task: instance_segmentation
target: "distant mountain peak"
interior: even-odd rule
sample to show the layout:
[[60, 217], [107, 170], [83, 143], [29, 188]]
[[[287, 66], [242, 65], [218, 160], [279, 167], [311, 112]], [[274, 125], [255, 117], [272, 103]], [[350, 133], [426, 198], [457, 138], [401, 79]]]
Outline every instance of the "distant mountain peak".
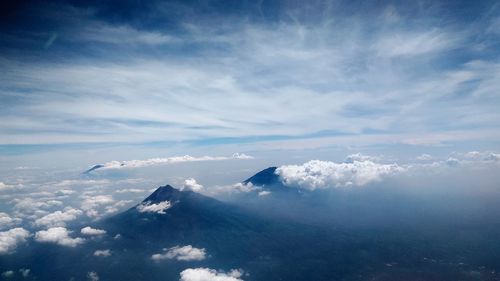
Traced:
[[280, 183], [279, 176], [275, 173], [277, 168], [278, 167], [269, 167], [257, 173], [244, 181], [242, 182], [245, 184], [251, 183], [256, 186], [266, 186], [278, 184]]
[[173, 201], [178, 200], [181, 195], [181, 191], [175, 188], [170, 185], [164, 185], [166, 186], [161, 186], [157, 188], [154, 192], [145, 199], [144, 198], [143, 202], [149, 202], [156, 203], [166, 201]]
[[104, 167], [104, 165], [100, 164], [98, 164], [93, 166], [87, 170], [82, 173], [84, 174], [88, 174], [93, 171]]

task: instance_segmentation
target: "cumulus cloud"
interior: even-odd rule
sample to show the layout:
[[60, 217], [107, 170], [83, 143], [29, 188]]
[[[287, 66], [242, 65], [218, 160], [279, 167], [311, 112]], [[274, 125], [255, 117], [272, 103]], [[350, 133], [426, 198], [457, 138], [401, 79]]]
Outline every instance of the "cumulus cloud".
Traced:
[[110, 208], [114, 208], [113, 207], [108, 205], [116, 204], [114, 198], [110, 195], [100, 195], [92, 196], [88, 195], [84, 195], [82, 196], [83, 200], [81, 204], [81, 209], [85, 211], [86, 215], [89, 217], [97, 218], [101, 216], [98, 210], [96, 209], [106, 206]]
[[75, 247], [80, 244], [82, 244], [85, 240], [82, 238], [72, 238], [68, 235], [72, 232], [63, 227], [53, 227], [46, 230], [38, 231], [35, 235], [35, 240], [39, 242], [46, 243], [54, 243], [62, 246]]
[[313, 160], [300, 165], [288, 165], [277, 168], [276, 172], [280, 177], [282, 181], [285, 185], [310, 190], [341, 187], [356, 186], [363, 186], [367, 184], [379, 181], [385, 176], [396, 174], [404, 171], [404, 168], [396, 164], [382, 164], [367, 160], [363, 161], [354, 161], [351, 163], [338, 163], [327, 161]]
[[180, 274], [180, 281], [244, 281], [241, 278], [243, 274], [241, 270], [232, 270], [226, 273], [221, 271], [217, 271], [213, 269], [205, 268], [190, 268], [183, 270]]
[[26, 240], [30, 235], [28, 231], [23, 228], [14, 228], [7, 231], [0, 232], [0, 254], [5, 254], [10, 252], [14, 250], [20, 243], [24, 243]]
[[103, 250], [98, 250], [94, 251], [93, 255], [97, 257], [107, 257], [111, 256], [111, 250], [107, 249]]
[[40, 218], [35, 221], [35, 225], [40, 226], [45, 226], [49, 227], [54, 226], [65, 226], [65, 223], [69, 221], [75, 220], [78, 216], [83, 214], [84, 213], [80, 210], [71, 208], [69, 208], [64, 211], [57, 211], [44, 216]]
[[6, 213], [2, 212], [0, 212], [0, 229], [10, 227], [18, 224], [23, 220], [21, 219], [12, 217]]
[[199, 184], [194, 178], [190, 178], [185, 180], [183, 185], [181, 189], [181, 191], [186, 190], [197, 192], [199, 192], [203, 190], [203, 185]]
[[223, 156], [210, 156], [194, 157], [189, 155], [161, 158], [152, 158], [144, 160], [111, 161], [104, 164], [95, 165], [86, 172], [89, 172], [100, 169], [102, 170], [109, 169], [136, 168], [151, 166], [163, 164], [171, 164], [185, 162], [213, 161], [217, 161], [235, 159], [253, 159], [253, 157], [245, 154], [236, 153], [229, 157]]
[[92, 236], [98, 235], [102, 235], [106, 234], [106, 231], [101, 229], [96, 229], [89, 226], [88, 226], [81, 229], [81, 233], [85, 235]]
[[154, 212], [160, 214], [165, 214], [167, 209], [168, 209], [173, 205], [168, 201], [164, 201], [159, 203], [154, 203], [148, 202], [142, 203], [136, 207], [137, 210], [142, 213], [147, 212]]
[[177, 246], [168, 249], [164, 249], [165, 253], [157, 254], [153, 254], [151, 258], [156, 261], [167, 259], [175, 259], [181, 261], [198, 261], [206, 259], [206, 250], [203, 248], [197, 248], [190, 246], [192, 245], [188, 245], [183, 247]]

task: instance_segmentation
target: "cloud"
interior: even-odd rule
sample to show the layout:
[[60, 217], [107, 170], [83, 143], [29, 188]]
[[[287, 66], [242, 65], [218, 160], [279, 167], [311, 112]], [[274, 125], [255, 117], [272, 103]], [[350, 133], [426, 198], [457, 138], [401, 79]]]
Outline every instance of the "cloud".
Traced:
[[81, 229], [81, 233], [84, 235], [93, 236], [98, 235], [102, 235], [106, 234], [106, 231], [101, 229], [96, 229], [89, 226], [88, 226]]
[[202, 191], [204, 187], [200, 184], [198, 184], [194, 178], [190, 178], [185, 180], [183, 185], [181, 189], [181, 191], [186, 190], [197, 192], [198, 192]]
[[[253, 23], [245, 17], [229, 22], [217, 18], [214, 25], [195, 23], [181, 24], [181, 32], [158, 31], [123, 23], [102, 21], [86, 9], [67, 16], [57, 42], [62, 53], [76, 44], [88, 53], [107, 54], [109, 56], [89, 56], [68, 62], [29, 61], [29, 48], [22, 48], [2, 60], [3, 75], [0, 82], [2, 92], [20, 98], [8, 101], [1, 126], [4, 143], [133, 142], [163, 141], [166, 135], [174, 141], [198, 141], [210, 144], [223, 140], [231, 142], [256, 142], [277, 136], [292, 138], [314, 134], [321, 138], [323, 132], [354, 134], [356, 139], [365, 139], [372, 144], [374, 132], [387, 132], [397, 135], [398, 142], [406, 135], [408, 143], [427, 142], [430, 134], [446, 133], [458, 127], [472, 134], [479, 128], [498, 128], [498, 114], [495, 109], [498, 89], [499, 63], [485, 55], [498, 53], [489, 35], [491, 20], [479, 20], [472, 26], [451, 17], [457, 13], [447, 10], [448, 6], [428, 8], [415, 3], [409, 8], [419, 12], [412, 16], [398, 12], [400, 5], [384, 5], [368, 13], [364, 8], [346, 16], [345, 9], [333, 9], [305, 4], [303, 11], [289, 11], [278, 9], [278, 13], [288, 16], [270, 24], [266, 22]], [[187, 51], [180, 56], [163, 51], [172, 44]], [[440, 26], [434, 9], [438, 9], [444, 20], [453, 24]], [[472, 51], [478, 46], [485, 46], [486, 51]], [[469, 134], [456, 134], [457, 139], [466, 138]], [[409, 132], [422, 138], [410, 139]], [[308, 14], [322, 15], [311, 20]], [[144, 93], [150, 93], [150, 99], [143, 99]], [[486, 139], [486, 135], [478, 134], [477, 138]], [[382, 22], [374, 28], [372, 22]], [[478, 18], [486, 15], [477, 11]]]
[[6, 278], [10, 278], [10, 277], [14, 276], [14, 271], [10, 270], [6, 271], [2, 273], [2, 277]]
[[163, 158], [154, 158], [143, 160], [112, 161], [108, 162], [104, 164], [95, 165], [86, 172], [87, 173], [98, 169], [102, 170], [111, 169], [134, 168], [146, 167], [151, 166], [165, 164], [171, 164], [185, 162], [213, 161], [218, 161], [234, 159], [253, 159], [253, 157], [245, 154], [234, 153], [231, 157], [219, 156], [214, 157], [210, 156], [195, 157], [188, 155]]
[[96, 218], [100, 216], [99, 212], [95, 209], [102, 207], [103, 206], [114, 204], [115, 202], [114, 198], [110, 195], [98, 195], [94, 196], [84, 195], [82, 196], [83, 200], [81, 204], [81, 209], [85, 211], [87, 216]]
[[72, 232], [63, 227], [53, 227], [46, 230], [38, 231], [35, 235], [35, 240], [42, 243], [54, 243], [63, 246], [71, 247], [75, 247], [80, 244], [84, 243], [85, 240], [82, 238], [72, 238], [68, 235]]
[[232, 270], [226, 273], [221, 271], [217, 271], [213, 269], [205, 268], [190, 268], [183, 270], [180, 274], [180, 281], [242, 281], [241, 276], [242, 278], [242, 271], [238, 270]]
[[147, 212], [152, 212], [160, 214], [166, 214], [166, 210], [170, 208], [173, 205], [168, 201], [162, 201], [164, 202], [155, 203], [147, 202], [139, 204], [136, 208], [138, 211], [142, 213]]
[[348, 163], [353, 163], [356, 161], [360, 162], [365, 161], [376, 161], [380, 159], [378, 157], [370, 156], [359, 153], [355, 153], [347, 156], [345, 162]]
[[140, 189], [134, 188], [130, 188], [126, 189], [122, 189], [114, 191], [117, 193], [143, 193], [147, 191], [147, 190]]
[[6, 254], [16, 249], [17, 245], [21, 243], [24, 243], [26, 240], [30, 235], [28, 231], [23, 228], [14, 228], [7, 231], [4, 231], [0, 232], [0, 254]]
[[431, 155], [427, 154], [422, 154], [416, 158], [417, 160], [422, 161], [428, 161], [433, 159], [433, 157]]
[[20, 269], [19, 270], [20, 274], [21, 272], [22, 277], [26, 278], [30, 276], [31, 271], [30, 269], [22, 268]]
[[6, 184], [4, 182], [0, 182], [0, 192], [2, 191], [6, 191], [10, 190], [15, 189], [15, 186]]
[[2, 212], [0, 212], [0, 229], [5, 228], [11, 227], [14, 225], [16, 225], [22, 222], [22, 219], [18, 218], [13, 218], [6, 213]]
[[200, 261], [206, 259], [206, 250], [203, 248], [195, 248], [190, 245], [185, 246], [175, 246], [168, 249], [163, 249], [167, 252], [160, 254], [153, 254], [151, 258], [156, 261], [167, 259], [175, 259], [181, 261]]
[[107, 257], [111, 256], [111, 250], [107, 249], [103, 250], [98, 250], [94, 251], [93, 255], [97, 257]]
[[88, 272], [87, 275], [87, 279], [90, 281], [99, 281], [100, 279], [97, 273], [93, 271], [92, 272]]
[[269, 191], [260, 191], [258, 194], [258, 196], [266, 196], [271, 194], [271, 192]]
[[310, 190], [331, 188], [355, 186], [363, 186], [375, 182], [380, 181], [383, 177], [400, 173], [406, 169], [396, 164], [381, 164], [370, 161], [354, 161], [351, 163], [338, 163], [327, 161], [312, 160], [301, 165], [288, 165], [277, 168], [276, 172], [280, 177], [282, 181], [285, 185]]
[[66, 222], [74, 220], [79, 216], [83, 214], [84, 213], [80, 210], [71, 208], [68, 208], [64, 211], [57, 211], [44, 216], [40, 218], [35, 221], [35, 225], [40, 226], [45, 226], [49, 227], [56, 226], [65, 226]]

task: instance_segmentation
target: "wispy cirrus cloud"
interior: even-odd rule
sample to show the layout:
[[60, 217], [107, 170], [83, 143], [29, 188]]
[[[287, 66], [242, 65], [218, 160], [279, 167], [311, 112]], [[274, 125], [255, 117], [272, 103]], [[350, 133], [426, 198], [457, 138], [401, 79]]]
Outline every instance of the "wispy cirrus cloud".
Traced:
[[[286, 4], [279, 21], [221, 21], [215, 25], [186, 20], [176, 22], [176, 30], [157, 30], [120, 22], [105, 22], [93, 8], [83, 11], [73, 7], [57, 12], [45, 13], [46, 20], [62, 27], [54, 44], [58, 45], [58, 52], [71, 53], [70, 46], [77, 44], [96, 56], [70, 62], [43, 60], [33, 62], [20, 56], [4, 56], [0, 61], [4, 71], [0, 91], [7, 97], [17, 97], [18, 103], [6, 98], [7, 106], [2, 112], [3, 143], [83, 143], [106, 142], [197, 141], [210, 144], [210, 139], [224, 137], [244, 142], [246, 137], [255, 137], [251, 142], [266, 141], [266, 137], [280, 136], [286, 139], [311, 136], [316, 139], [329, 132], [334, 135], [353, 134], [371, 144], [384, 142], [383, 134], [396, 135], [399, 143], [422, 144], [417, 141], [403, 141], [410, 135], [427, 136], [462, 130], [482, 136], [480, 129], [486, 130], [497, 127], [498, 114], [493, 105], [497, 103], [499, 63], [489, 58], [497, 51], [491, 43], [498, 37], [487, 28], [494, 24], [495, 11], [483, 15], [484, 19], [472, 25], [457, 20], [454, 14], [441, 5], [415, 5], [411, 17], [407, 12], [408, 6], [389, 5], [373, 8], [369, 13], [362, 9], [348, 16], [320, 1], [309, 8], [318, 10], [318, 17], [313, 19]], [[435, 14], [442, 15], [448, 24], [441, 24]], [[374, 139], [375, 132], [380, 132], [382, 137]], [[166, 9], [157, 9], [158, 13], [167, 13]]]

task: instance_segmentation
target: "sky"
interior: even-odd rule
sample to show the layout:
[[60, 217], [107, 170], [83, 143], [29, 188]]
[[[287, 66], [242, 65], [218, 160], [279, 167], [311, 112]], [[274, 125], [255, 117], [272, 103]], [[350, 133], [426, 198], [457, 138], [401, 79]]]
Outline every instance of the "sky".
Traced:
[[[260, 196], [269, 196], [269, 192], [241, 182], [266, 167], [277, 166], [276, 174], [288, 186], [305, 192], [329, 189], [404, 187], [415, 195], [433, 194], [440, 198], [454, 192], [463, 192], [481, 204], [492, 194], [499, 199], [500, 140], [500, 8], [498, 1], [297, 1], [289, 0], [225, 1], [218, 0], [160, 1], [121, 0], [109, 1], [58, 0], [54, 1], [1, 1], [0, 13], [0, 255], [8, 255], [27, 240], [73, 247], [83, 243], [86, 235], [99, 235], [99, 230], [89, 229], [71, 232], [70, 225], [79, 220], [91, 223], [134, 206], [160, 185], [171, 184], [182, 190], [191, 190], [224, 199], [230, 194], [256, 192]], [[205, 256], [204, 249], [175, 247], [155, 255], [159, 259], [188, 255]], [[239, 279], [241, 272], [191, 271], [182, 272], [183, 281], [199, 274]], [[170, 205], [155, 204], [141, 207], [143, 212], [164, 212]], [[95, 255], [110, 255], [104, 250]]]
[[448, 154], [454, 151], [493, 151], [499, 147], [499, 66], [500, 7], [493, 1], [414, 1], [279, 1], [30, 1], [15, 3], [7, 1], [2, 10], [0, 49], [0, 133], [0, 156], [6, 161], [22, 160], [43, 162], [47, 152], [67, 161], [80, 153], [86, 155], [81, 164], [89, 165], [93, 162], [89, 151], [99, 151], [100, 158], [94, 161], [128, 160], [140, 157], [181, 156], [187, 154], [205, 155], [207, 150], [230, 156], [234, 152], [257, 154], [280, 150], [307, 152], [312, 156], [321, 149], [333, 150], [374, 151], [401, 156], [407, 151]]

